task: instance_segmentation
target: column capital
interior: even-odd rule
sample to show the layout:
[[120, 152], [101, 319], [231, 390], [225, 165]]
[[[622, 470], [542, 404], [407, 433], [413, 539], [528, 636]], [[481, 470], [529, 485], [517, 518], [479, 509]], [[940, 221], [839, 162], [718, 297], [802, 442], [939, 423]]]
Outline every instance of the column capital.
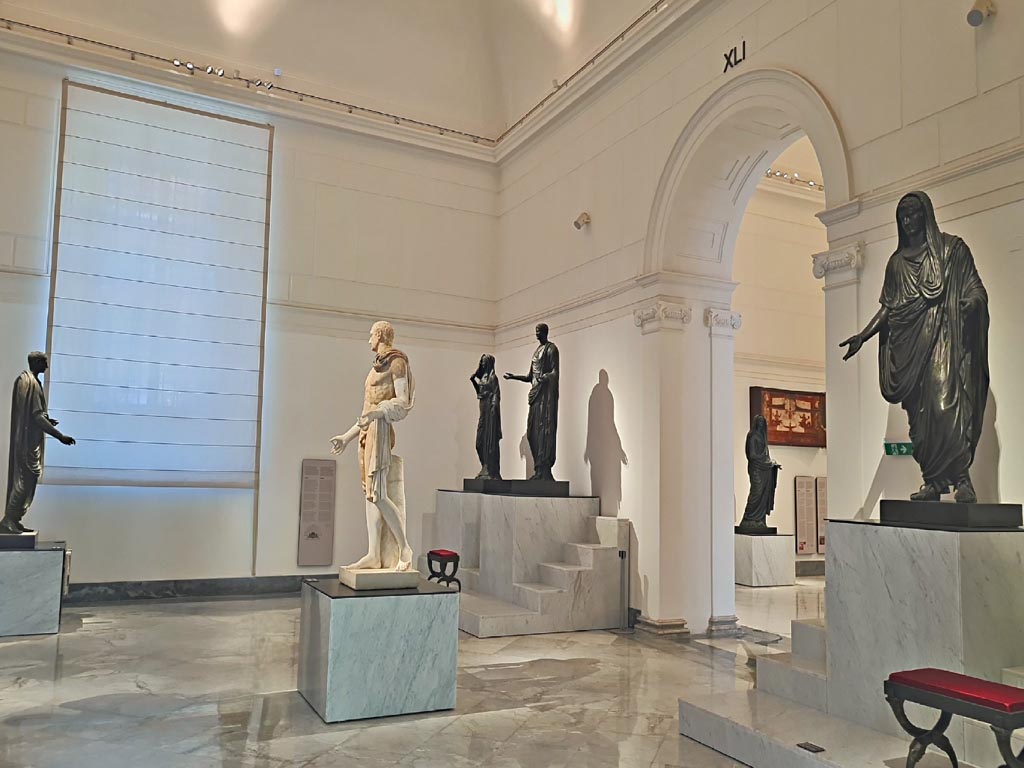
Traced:
[[705, 325], [710, 329], [712, 335], [724, 335], [733, 336], [742, 324], [742, 314], [719, 308], [709, 307], [705, 309], [704, 318]]
[[824, 278], [839, 277], [845, 278], [844, 282], [859, 280], [859, 275], [864, 259], [864, 245], [863, 241], [858, 242], [813, 255], [812, 258], [813, 264], [812, 268], [814, 277], [820, 279]]
[[634, 310], [634, 323], [640, 329], [642, 334], [646, 334], [666, 329], [677, 330], [683, 330], [692, 320], [692, 310], [691, 306], [661, 300], [657, 300], [650, 305]]

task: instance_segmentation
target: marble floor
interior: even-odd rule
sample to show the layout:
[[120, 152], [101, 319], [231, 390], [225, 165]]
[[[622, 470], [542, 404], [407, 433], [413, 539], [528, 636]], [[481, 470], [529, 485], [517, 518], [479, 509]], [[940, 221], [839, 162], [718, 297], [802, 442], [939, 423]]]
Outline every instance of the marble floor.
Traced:
[[460, 634], [458, 700], [455, 711], [327, 726], [295, 692], [298, 597], [193, 602], [153, 601], [65, 609], [61, 635], [0, 641], [0, 765], [4, 768], [269, 768], [345, 766], [496, 766], [584, 766], [728, 768], [739, 764], [677, 734], [677, 699], [682, 688], [707, 692], [748, 690], [752, 679], [743, 655], [697, 643], [680, 643], [647, 635], [595, 632], [485, 639]]
[[795, 586], [755, 588], [736, 586], [736, 611], [741, 626], [754, 628], [763, 632], [781, 635], [788, 638], [791, 634], [790, 623], [793, 619], [824, 618], [825, 602], [824, 589], [825, 581], [823, 576], [813, 577], [798, 577]]

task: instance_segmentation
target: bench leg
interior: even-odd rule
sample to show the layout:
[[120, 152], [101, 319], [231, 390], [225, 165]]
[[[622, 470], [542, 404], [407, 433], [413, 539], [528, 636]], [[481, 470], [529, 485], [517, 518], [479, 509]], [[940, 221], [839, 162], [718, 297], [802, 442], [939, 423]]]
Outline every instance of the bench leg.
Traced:
[[1024, 768], [1024, 750], [1018, 755], [1014, 755], [1011, 744], [1011, 738], [1012, 732], [995, 726], [992, 726], [1000, 753], [1003, 758], [1006, 762], [1004, 768]]
[[[952, 764], [953, 768], [958, 768], [959, 764], [952, 746], [944, 732], [951, 722], [952, 714], [943, 711], [934, 727], [930, 729], [923, 729], [911, 723], [904, 710], [904, 701], [893, 697], [886, 698], [898, 722], [908, 734], [914, 737], [909, 750], [906, 764], [906, 768], [913, 768], [923, 756], [928, 746], [933, 745], [945, 752]], [[1010, 768], [1024, 768], [1020, 765], [1016, 766]]]

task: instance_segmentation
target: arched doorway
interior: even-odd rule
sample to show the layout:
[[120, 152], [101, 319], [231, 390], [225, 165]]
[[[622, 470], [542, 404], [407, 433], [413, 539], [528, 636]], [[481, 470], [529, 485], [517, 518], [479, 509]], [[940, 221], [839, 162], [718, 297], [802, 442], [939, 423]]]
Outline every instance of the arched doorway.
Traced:
[[[673, 147], [659, 183], [650, 216], [644, 252], [643, 273], [649, 280], [687, 282], [708, 333], [700, 347], [688, 346], [710, 373], [706, 396], [696, 407], [707, 407], [707, 424], [690, 436], [688, 481], [700, 486], [675, 541], [659, 543], [661, 560], [680, 558], [685, 564], [687, 584], [681, 590], [681, 606], [692, 627], [708, 615], [708, 632], [730, 632], [736, 625], [734, 581], [734, 338], [742, 319], [732, 310], [733, 257], [741, 219], [765, 170], [784, 149], [806, 135], [819, 161], [825, 192], [822, 208], [835, 208], [851, 201], [851, 183], [847, 151], [838, 125], [826, 102], [807, 80], [787, 70], [763, 69], [740, 74], [710, 95], [690, 119]], [[706, 436], [709, 444], [704, 456], [694, 442]]]

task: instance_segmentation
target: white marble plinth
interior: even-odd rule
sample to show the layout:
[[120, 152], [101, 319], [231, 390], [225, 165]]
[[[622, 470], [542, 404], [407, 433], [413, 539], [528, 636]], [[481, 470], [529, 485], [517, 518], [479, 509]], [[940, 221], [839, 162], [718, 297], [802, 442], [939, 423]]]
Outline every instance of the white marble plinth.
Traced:
[[[926, 667], [935, 667], [999, 682], [1003, 669], [1024, 664], [1024, 644], [1020, 640], [1020, 629], [1024, 624], [1024, 591], [1018, 588], [1024, 556], [1024, 530], [951, 532], [832, 520], [828, 524], [826, 611], [828, 643], [828, 713], [887, 733], [903, 734], [882, 694], [883, 683], [892, 671]], [[990, 764], [978, 756], [970, 741], [964, 751], [964, 721], [957, 717], [947, 731], [960, 757], [978, 764]], [[935, 713], [908, 705], [910, 719], [921, 724], [934, 722]]]
[[356, 569], [342, 566], [339, 570], [339, 577], [342, 584], [354, 590], [393, 590], [415, 588], [418, 584], [422, 575], [416, 570], [399, 571], [392, 569]]
[[787, 586], [795, 584], [795, 540], [793, 535], [751, 535], [736, 533], [735, 538], [735, 580], [737, 584], [752, 587]]
[[456, 701], [458, 626], [458, 593], [422, 580], [415, 590], [389, 592], [355, 592], [334, 579], [305, 581], [302, 586], [298, 670], [298, 690], [326, 723], [452, 709]]
[[59, 632], [65, 556], [64, 543], [37, 543], [35, 549], [0, 550], [0, 637], [21, 635], [50, 634]]
[[461, 553], [459, 575], [463, 588], [460, 628], [473, 635], [483, 637], [614, 628], [623, 625], [624, 579], [627, 564], [618, 555], [629, 548], [629, 521], [600, 516], [600, 499], [587, 497], [536, 497], [495, 495], [470, 492], [437, 491], [435, 511], [424, 520], [424, 549], [445, 548]]

